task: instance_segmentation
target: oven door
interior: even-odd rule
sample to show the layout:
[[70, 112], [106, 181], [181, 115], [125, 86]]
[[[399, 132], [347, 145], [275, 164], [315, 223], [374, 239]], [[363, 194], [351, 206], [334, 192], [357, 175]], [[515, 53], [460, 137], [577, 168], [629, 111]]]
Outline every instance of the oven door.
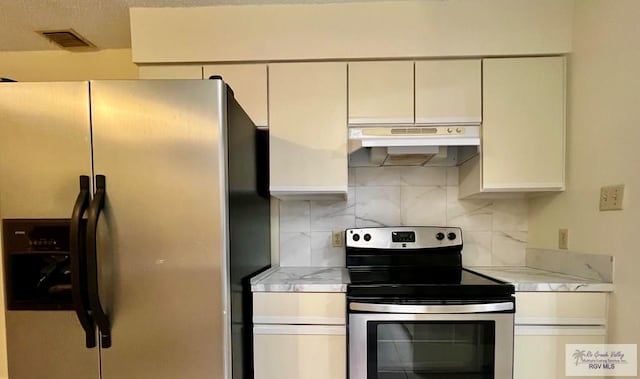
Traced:
[[[358, 379], [512, 379], [514, 313], [491, 313], [508, 311], [509, 305], [513, 309], [513, 303], [501, 303], [503, 310], [496, 304], [424, 306], [350, 303], [350, 311], [371, 312], [377, 310], [386, 313], [349, 313], [349, 379]], [[475, 307], [480, 313], [465, 313], [465, 307]], [[390, 313], [395, 311], [404, 312], [411, 309], [413, 313]], [[438, 313], [448, 309], [453, 313]]]

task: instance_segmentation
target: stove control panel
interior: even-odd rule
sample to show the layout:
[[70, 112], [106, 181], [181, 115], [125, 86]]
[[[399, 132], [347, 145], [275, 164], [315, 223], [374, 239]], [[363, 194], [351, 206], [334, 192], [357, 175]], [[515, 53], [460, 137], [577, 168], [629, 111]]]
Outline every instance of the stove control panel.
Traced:
[[346, 247], [383, 249], [394, 248], [420, 249], [453, 246], [462, 246], [462, 236], [461, 229], [456, 227], [442, 227], [422, 226], [420, 227], [393, 227], [359, 228], [347, 229], [345, 232]]

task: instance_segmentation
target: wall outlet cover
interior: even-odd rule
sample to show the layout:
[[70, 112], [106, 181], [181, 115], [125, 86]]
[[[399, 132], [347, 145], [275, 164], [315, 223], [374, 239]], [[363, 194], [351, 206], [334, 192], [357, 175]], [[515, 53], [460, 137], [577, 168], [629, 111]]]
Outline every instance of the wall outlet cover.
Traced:
[[560, 228], [562, 229], [559, 229], [558, 241], [558, 245], [559, 249], [568, 249], [568, 229], [564, 228]]
[[333, 231], [332, 234], [332, 246], [335, 247], [343, 247], [344, 245], [344, 231]]

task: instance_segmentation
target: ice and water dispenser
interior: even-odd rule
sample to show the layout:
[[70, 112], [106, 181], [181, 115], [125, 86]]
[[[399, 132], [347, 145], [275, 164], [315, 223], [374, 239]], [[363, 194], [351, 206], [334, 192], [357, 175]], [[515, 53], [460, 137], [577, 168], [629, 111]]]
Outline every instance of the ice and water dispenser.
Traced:
[[69, 245], [70, 233], [70, 219], [4, 219], [2, 223], [3, 231], [3, 253], [7, 310], [58, 310], [73, 309], [71, 286], [71, 273]]

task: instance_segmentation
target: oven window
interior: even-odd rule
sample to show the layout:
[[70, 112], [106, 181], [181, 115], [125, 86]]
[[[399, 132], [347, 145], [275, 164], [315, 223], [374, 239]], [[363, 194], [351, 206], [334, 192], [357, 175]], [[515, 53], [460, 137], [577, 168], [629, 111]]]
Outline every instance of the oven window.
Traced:
[[376, 322], [369, 321], [367, 328], [368, 369], [367, 379], [488, 379], [494, 379], [495, 345], [495, 321], [464, 321]]

